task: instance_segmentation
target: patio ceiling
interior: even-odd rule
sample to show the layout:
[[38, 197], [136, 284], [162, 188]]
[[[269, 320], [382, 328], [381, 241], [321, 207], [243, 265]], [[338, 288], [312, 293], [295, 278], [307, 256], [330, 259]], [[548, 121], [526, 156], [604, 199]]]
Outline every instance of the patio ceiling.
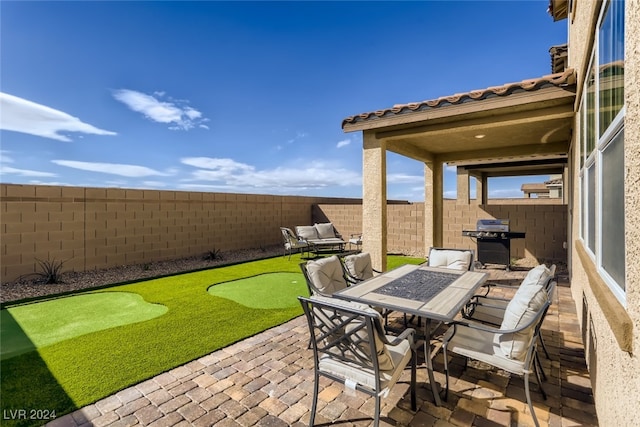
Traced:
[[494, 175], [519, 174], [527, 170], [532, 174], [559, 173], [566, 162], [574, 119], [575, 75], [571, 68], [564, 72], [547, 76], [422, 102], [397, 105], [391, 108], [348, 117], [341, 123], [345, 132], [358, 131], [373, 132], [376, 139], [385, 141], [387, 150], [418, 160], [428, 162], [438, 161]]

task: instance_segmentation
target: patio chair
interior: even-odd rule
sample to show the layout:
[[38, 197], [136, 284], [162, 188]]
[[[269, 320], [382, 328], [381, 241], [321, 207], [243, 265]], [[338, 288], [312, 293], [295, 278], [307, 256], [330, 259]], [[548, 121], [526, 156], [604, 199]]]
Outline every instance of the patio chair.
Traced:
[[413, 338], [415, 331], [409, 328], [397, 337], [387, 336], [382, 331], [380, 314], [366, 305], [347, 301], [318, 296], [309, 298], [299, 297], [306, 316], [312, 342], [314, 362], [314, 390], [309, 425], [314, 426], [319, 391], [320, 375], [343, 384], [348, 389], [355, 389], [375, 397], [374, 416], [374, 426], [379, 426], [381, 398], [387, 397], [392, 387], [396, 384], [407, 365], [411, 365], [411, 376], [410, 389], [412, 410], [416, 412], [416, 372], [417, 358]]
[[[363, 281], [374, 277], [374, 274], [380, 274], [380, 271], [373, 269], [370, 253], [366, 252], [362, 252], [357, 254], [348, 255], [343, 258], [343, 264], [345, 276], [351, 285], [355, 285]], [[374, 307], [384, 318], [385, 331], [389, 330], [388, 327], [388, 317], [392, 312], [391, 310], [387, 310], [380, 308]]]
[[306, 248], [307, 253], [309, 249], [308, 243], [304, 240], [297, 238], [291, 229], [284, 227], [280, 227], [281, 233], [283, 237], [284, 243], [284, 250], [285, 252], [283, 256], [288, 253], [290, 261], [292, 251], [299, 250], [301, 254], [302, 254]]
[[306, 281], [310, 295], [319, 295], [331, 297], [337, 291], [347, 288], [348, 284], [342, 263], [336, 255], [328, 257], [304, 262], [299, 264]]
[[343, 262], [348, 280], [355, 284], [364, 280], [371, 278], [376, 274], [380, 274], [380, 272], [372, 268], [372, 263], [370, 253], [366, 252], [362, 252], [357, 254], [348, 255], [343, 258]]
[[[492, 283], [483, 285], [487, 287], [486, 293], [482, 295], [474, 295], [462, 310], [462, 317], [494, 326], [500, 326], [503, 320], [506, 308], [511, 300], [506, 298], [487, 296], [492, 289], [499, 288], [512, 288], [512, 286]], [[547, 290], [549, 300], [552, 301], [553, 297], [551, 293], [553, 289], [551, 286], [555, 277], [556, 266], [555, 264], [548, 268], [543, 264], [541, 264], [530, 270], [520, 284], [518, 289], [528, 286], [542, 286]], [[538, 338], [547, 359], [550, 359], [549, 352], [539, 330], [538, 332]]]
[[[445, 400], [448, 396], [449, 380], [448, 357], [449, 353], [455, 353], [465, 357], [465, 363], [470, 358], [483, 362], [513, 374], [523, 376], [525, 388], [525, 393], [530, 412], [536, 426], [539, 426], [532, 404], [529, 387], [529, 375], [534, 372], [541, 393], [546, 400], [546, 394], [542, 386], [540, 371], [544, 374], [536, 355], [536, 337], [546, 314], [551, 303], [548, 297], [549, 291], [542, 286], [521, 287], [506, 308], [504, 318], [499, 328], [495, 328], [481, 323], [465, 320], [451, 322], [443, 341], [445, 379]], [[552, 292], [555, 287], [556, 283], [552, 282], [549, 286]]]
[[[431, 247], [427, 259], [427, 265], [431, 267], [438, 267], [456, 270], [465, 270], [472, 271], [475, 251], [472, 249], [457, 249], [451, 248]], [[408, 321], [405, 314], [405, 326], [415, 318], [413, 315]], [[421, 319], [418, 317], [418, 326], [421, 326]]]
[[471, 249], [462, 249], [446, 248], [430, 247], [429, 254], [427, 260], [428, 265], [432, 267], [440, 267], [458, 270], [466, 270], [470, 271], [473, 270], [473, 266], [475, 255], [475, 250]]
[[362, 241], [362, 233], [352, 233], [348, 241], [349, 245], [349, 250], [352, 250], [354, 244], [356, 246], [356, 250], [359, 252], [361, 251]]

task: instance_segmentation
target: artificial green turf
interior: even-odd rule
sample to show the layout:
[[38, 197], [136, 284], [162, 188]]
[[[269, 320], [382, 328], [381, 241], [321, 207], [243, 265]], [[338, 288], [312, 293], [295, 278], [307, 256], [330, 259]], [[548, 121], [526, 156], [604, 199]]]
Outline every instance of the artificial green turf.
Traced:
[[0, 330], [3, 345], [0, 349], [0, 359], [4, 359], [39, 348], [89, 333], [127, 324], [148, 320], [167, 313], [166, 306], [146, 303], [139, 294], [118, 292], [98, 292], [55, 299], [34, 304], [21, 305], [9, 308], [0, 312], [1, 319]]
[[[164, 315], [142, 322], [133, 323], [84, 334], [6, 359], [1, 361], [0, 407], [4, 411], [29, 408], [55, 410], [58, 416], [108, 396], [120, 390], [289, 320], [302, 314], [301, 306], [295, 302], [286, 308], [266, 309], [251, 308], [227, 298], [211, 295], [207, 291], [211, 285], [271, 272], [283, 272], [300, 273], [298, 255], [291, 258], [279, 257], [112, 287], [99, 292], [127, 292], [137, 294], [148, 303], [168, 307]], [[415, 258], [389, 257], [388, 269], [406, 263], [417, 263], [424, 260]], [[3, 425], [31, 425], [40, 423], [3, 420]], [[290, 297], [295, 300], [300, 291], [293, 291]], [[0, 344], [5, 347], [5, 338], [3, 333]], [[44, 316], [41, 322], [48, 322]]]
[[214, 285], [208, 289], [208, 293], [211, 295], [229, 299], [250, 308], [263, 309], [271, 309], [296, 307], [300, 304], [296, 298], [291, 298], [292, 293], [295, 295], [302, 295], [308, 292], [304, 277], [301, 273], [290, 273], [280, 272], [278, 273], [268, 273]]

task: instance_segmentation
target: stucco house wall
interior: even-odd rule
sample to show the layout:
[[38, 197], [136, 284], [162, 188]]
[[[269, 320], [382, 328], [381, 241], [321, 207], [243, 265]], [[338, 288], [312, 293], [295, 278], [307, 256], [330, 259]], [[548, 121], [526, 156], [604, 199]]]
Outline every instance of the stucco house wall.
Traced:
[[[626, 307], [611, 300], [612, 296], [600, 278], [591, 259], [585, 256], [579, 240], [580, 220], [579, 155], [578, 144], [579, 132], [574, 132], [572, 144], [572, 179], [573, 185], [570, 209], [573, 213], [570, 219], [572, 241], [571, 250], [571, 287], [582, 329], [587, 362], [589, 367], [598, 418], [602, 426], [615, 426], [640, 425], [640, 416], [637, 410], [640, 404], [640, 269], [638, 261], [640, 255], [640, 114], [640, 1], [626, 1], [625, 35], [625, 183]], [[568, 18], [571, 25], [569, 35], [569, 65], [578, 71], [578, 87], [582, 87], [586, 74], [595, 32], [600, 3], [593, 1], [577, 1], [575, 5], [575, 13]]]

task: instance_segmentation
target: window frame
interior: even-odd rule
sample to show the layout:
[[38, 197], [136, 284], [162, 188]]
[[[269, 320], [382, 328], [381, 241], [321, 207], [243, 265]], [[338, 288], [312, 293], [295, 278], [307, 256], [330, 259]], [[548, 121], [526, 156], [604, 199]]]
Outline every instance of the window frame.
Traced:
[[[613, 0], [609, 0], [602, 3], [595, 31], [595, 37], [586, 74], [578, 112], [580, 157], [579, 162], [579, 168], [580, 192], [579, 196], [580, 216], [579, 236], [587, 255], [591, 258], [599, 275], [620, 303], [627, 308], [626, 283], [618, 283], [603, 267], [602, 253], [603, 249], [602, 235], [604, 219], [602, 203], [603, 197], [603, 154], [624, 130], [624, 121], [626, 113], [626, 107], [624, 103], [606, 128], [601, 130], [600, 93], [600, 43], [601, 31]], [[590, 190], [589, 181], [592, 173], [595, 180], [595, 188], [592, 194]], [[589, 109], [589, 90], [593, 91], [592, 113]], [[592, 88], [589, 87], [592, 75], [596, 77]], [[595, 203], [595, 208], [591, 212], [589, 203]], [[622, 41], [624, 45], [625, 32], [622, 30]], [[591, 119], [594, 128], [588, 129]], [[624, 137], [618, 142], [624, 144]], [[590, 140], [590, 135], [594, 140]]]

